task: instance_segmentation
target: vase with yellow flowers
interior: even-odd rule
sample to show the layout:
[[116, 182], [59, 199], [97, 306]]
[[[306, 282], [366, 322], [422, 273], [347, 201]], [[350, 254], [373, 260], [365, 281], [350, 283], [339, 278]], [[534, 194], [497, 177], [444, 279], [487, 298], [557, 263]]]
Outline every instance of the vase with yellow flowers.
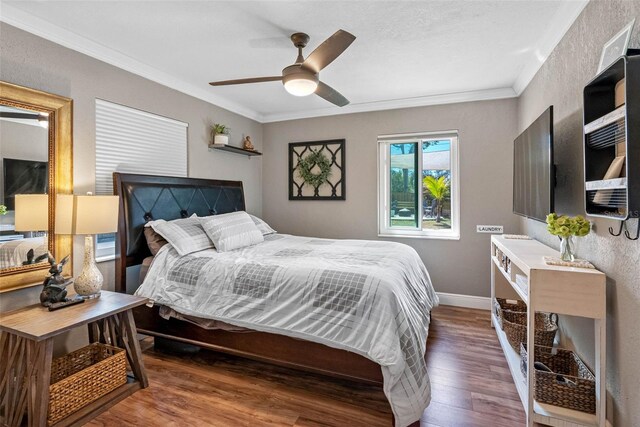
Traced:
[[547, 229], [551, 234], [559, 237], [561, 241], [560, 246], [561, 260], [571, 262], [575, 260], [576, 246], [575, 237], [583, 237], [589, 234], [591, 229], [591, 223], [580, 215], [573, 217], [551, 213], [546, 217]]

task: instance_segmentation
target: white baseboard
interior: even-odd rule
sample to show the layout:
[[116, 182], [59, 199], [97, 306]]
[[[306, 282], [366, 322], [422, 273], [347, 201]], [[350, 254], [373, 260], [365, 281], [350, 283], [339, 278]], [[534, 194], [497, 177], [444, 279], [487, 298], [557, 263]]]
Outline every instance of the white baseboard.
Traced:
[[491, 309], [491, 299], [488, 297], [484, 297], [438, 292], [437, 293], [440, 300], [440, 305], [447, 305], [460, 307], [489, 310]]

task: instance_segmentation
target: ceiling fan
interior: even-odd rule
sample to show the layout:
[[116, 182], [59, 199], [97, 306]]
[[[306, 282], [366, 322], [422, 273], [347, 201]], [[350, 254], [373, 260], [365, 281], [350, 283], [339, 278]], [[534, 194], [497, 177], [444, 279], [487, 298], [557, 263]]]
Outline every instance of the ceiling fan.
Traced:
[[37, 113], [26, 113], [6, 111], [0, 111], [0, 119], [3, 118], [18, 120], [33, 120], [37, 121], [40, 126], [44, 127], [48, 127], [48, 116], [43, 114]]
[[264, 77], [229, 80], [208, 83], [213, 86], [219, 86], [276, 81], [283, 82], [285, 89], [291, 94], [297, 96], [306, 96], [314, 93], [326, 100], [340, 107], [347, 105], [349, 101], [337, 91], [319, 80], [319, 72], [332, 62], [349, 47], [356, 37], [344, 30], [339, 30], [317, 47], [305, 60], [302, 54], [302, 50], [311, 39], [306, 33], [295, 33], [290, 36], [294, 45], [298, 50], [298, 55], [295, 63], [284, 68], [281, 76]]

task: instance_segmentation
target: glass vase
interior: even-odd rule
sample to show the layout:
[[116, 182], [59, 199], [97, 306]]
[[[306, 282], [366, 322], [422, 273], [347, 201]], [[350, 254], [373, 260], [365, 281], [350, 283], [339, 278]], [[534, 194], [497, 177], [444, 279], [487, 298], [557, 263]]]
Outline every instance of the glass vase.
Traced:
[[571, 262], [575, 261], [576, 257], [576, 243], [575, 236], [570, 236], [566, 237], [561, 237], [560, 248], [561, 259], [567, 262]]

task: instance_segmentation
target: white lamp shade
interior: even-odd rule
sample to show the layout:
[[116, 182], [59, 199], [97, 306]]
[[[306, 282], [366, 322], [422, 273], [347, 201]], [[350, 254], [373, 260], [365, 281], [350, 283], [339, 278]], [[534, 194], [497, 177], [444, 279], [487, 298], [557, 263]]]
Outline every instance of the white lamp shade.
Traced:
[[49, 229], [48, 218], [48, 194], [24, 194], [15, 196], [15, 231], [45, 231]]
[[118, 215], [118, 196], [84, 196], [60, 195], [57, 198], [56, 211], [56, 234], [80, 234], [88, 235], [110, 233], [117, 231]]
[[55, 216], [55, 234], [74, 234], [73, 229], [73, 220], [75, 196], [73, 195], [62, 195], [58, 194], [56, 197]]
[[75, 234], [95, 234], [112, 233], [117, 231], [118, 217], [118, 196], [76, 196], [75, 211]]

